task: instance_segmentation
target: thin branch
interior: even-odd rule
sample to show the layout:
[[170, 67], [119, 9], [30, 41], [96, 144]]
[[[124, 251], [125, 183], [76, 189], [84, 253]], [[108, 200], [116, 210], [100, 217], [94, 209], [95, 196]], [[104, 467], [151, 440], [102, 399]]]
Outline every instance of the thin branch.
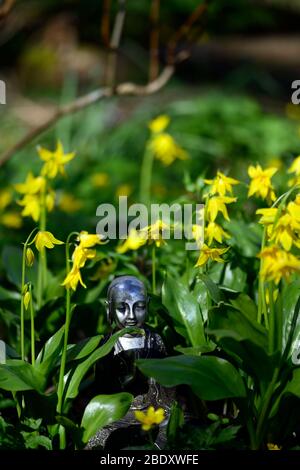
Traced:
[[0, 155], [0, 166], [6, 163], [17, 151], [21, 149], [51, 127], [62, 118], [70, 114], [73, 114], [89, 106], [98, 102], [103, 99], [114, 95], [121, 96], [129, 95], [134, 96], [144, 96], [154, 94], [164, 87], [171, 78], [175, 70], [174, 66], [166, 66], [156, 80], [153, 81], [144, 86], [128, 83], [119, 84], [115, 89], [108, 87], [101, 88], [96, 90], [76, 99], [76, 100], [69, 104], [59, 107], [53, 112], [52, 116], [38, 126], [31, 130], [13, 146]]
[[167, 62], [172, 65], [176, 59], [176, 55], [175, 53], [177, 45], [180, 39], [187, 35], [195, 22], [203, 15], [207, 8], [208, 4], [208, 0], [207, 0], [196, 8], [189, 17], [175, 33], [169, 42], [168, 47], [168, 58]]
[[105, 46], [105, 47], [109, 47], [110, 37], [110, 14], [111, 0], [103, 0], [103, 7], [102, 11], [103, 11], [101, 23], [101, 34], [102, 40]]
[[149, 81], [153, 81], [158, 76], [159, 72], [159, 20], [160, 4], [160, 0], [152, 0], [150, 15], [151, 28], [150, 37], [150, 64], [149, 77]]
[[15, 0], [4, 0], [4, 2], [0, 7], [0, 19], [1, 19], [7, 15], [9, 13], [13, 6], [15, 2]]
[[111, 37], [107, 71], [107, 79], [106, 84], [114, 89], [116, 77], [117, 60], [118, 50], [120, 42], [125, 20], [126, 10], [126, 0], [118, 0], [118, 11], [116, 15], [115, 21]]

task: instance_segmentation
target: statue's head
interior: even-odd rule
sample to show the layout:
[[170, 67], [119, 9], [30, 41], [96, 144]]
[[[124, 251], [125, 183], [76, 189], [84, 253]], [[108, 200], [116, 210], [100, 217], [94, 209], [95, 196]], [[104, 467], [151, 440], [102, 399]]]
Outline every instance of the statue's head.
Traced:
[[130, 326], [142, 327], [147, 314], [147, 307], [148, 301], [146, 289], [142, 281], [133, 276], [121, 276], [114, 279], [108, 287], [107, 298], [107, 309], [108, 319], [111, 324], [114, 320], [119, 329]]

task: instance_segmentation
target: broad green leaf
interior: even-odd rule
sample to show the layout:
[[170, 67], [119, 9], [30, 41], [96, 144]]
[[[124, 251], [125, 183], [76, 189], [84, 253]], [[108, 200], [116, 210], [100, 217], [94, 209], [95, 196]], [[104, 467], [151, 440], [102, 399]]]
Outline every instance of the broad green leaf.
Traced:
[[300, 322], [298, 316], [299, 312], [295, 312], [297, 302], [300, 297], [300, 280], [297, 279], [293, 282], [285, 285], [282, 292], [283, 304], [283, 348], [289, 348], [286, 351], [286, 356], [287, 358], [298, 353], [295, 352], [298, 351], [300, 347]]
[[161, 384], [167, 387], [171, 387], [183, 384], [189, 385], [197, 396], [204, 400], [218, 400], [231, 397], [246, 397], [246, 392], [245, 387], [242, 379], [239, 373], [232, 364], [225, 360], [214, 356], [191, 356], [185, 355], [160, 359], [138, 360], [137, 365], [145, 375], [152, 377]]
[[39, 392], [42, 392], [45, 385], [45, 378], [30, 364], [21, 360], [12, 360], [7, 360], [6, 364], [0, 364], [0, 388], [12, 392], [29, 390], [33, 389]]
[[204, 283], [210, 296], [213, 301], [217, 304], [223, 300], [223, 296], [222, 292], [219, 288], [207, 275], [203, 274], [198, 274], [198, 279]]
[[74, 345], [72, 345], [69, 349], [67, 353], [67, 362], [74, 360], [78, 360], [83, 358], [87, 356], [92, 353], [99, 344], [100, 341], [102, 337], [102, 335], [98, 335], [90, 338], [87, 338]]
[[[187, 338], [192, 346], [201, 346], [206, 344], [206, 338], [204, 333], [203, 320], [197, 299], [179, 279], [175, 279], [168, 275], [167, 274], [163, 286], [162, 295], [163, 303], [167, 309], [170, 315], [180, 327], [177, 331], [182, 334]], [[174, 327], [176, 328], [176, 323]]]
[[84, 429], [82, 439], [84, 443], [87, 443], [90, 438], [95, 435], [98, 430], [109, 424], [122, 418], [126, 414], [129, 409], [133, 399], [132, 395], [128, 393], [120, 393], [112, 395], [99, 395], [93, 398], [86, 407], [81, 422], [81, 427]]
[[47, 341], [36, 359], [35, 367], [37, 371], [43, 374], [47, 377], [55, 365], [58, 358], [61, 352], [63, 346], [64, 330], [64, 325]]
[[[251, 303], [244, 309], [238, 310], [227, 304], [222, 304], [210, 310], [209, 315], [209, 327], [207, 331], [214, 339], [217, 344], [239, 364], [237, 365], [249, 374], [265, 383], [271, 379], [275, 363], [280, 358], [268, 356], [268, 341], [267, 330], [256, 321], [256, 313], [252, 311]], [[247, 302], [247, 296], [242, 298]]]
[[99, 360], [110, 352], [114, 346], [118, 338], [122, 336], [126, 333], [136, 331], [136, 329], [129, 327], [131, 328], [126, 328], [114, 334], [110, 337], [108, 341], [98, 348], [91, 354], [86, 358], [81, 360], [81, 362], [75, 364], [71, 369], [66, 375], [65, 378], [64, 401], [74, 398], [78, 395], [79, 386], [81, 382], [85, 375], [95, 362]]

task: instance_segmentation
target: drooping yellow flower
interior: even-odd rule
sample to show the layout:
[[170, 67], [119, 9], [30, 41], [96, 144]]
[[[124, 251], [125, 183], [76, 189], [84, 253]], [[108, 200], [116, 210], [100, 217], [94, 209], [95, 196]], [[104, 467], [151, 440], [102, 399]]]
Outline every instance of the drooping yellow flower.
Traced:
[[63, 212], [69, 213], [71, 214], [76, 212], [80, 209], [82, 208], [83, 204], [80, 200], [75, 198], [72, 194], [64, 193], [61, 197], [58, 206]]
[[296, 235], [300, 233], [300, 224], [292, 215], [287, 212], [279, 218], [275, 226], [273, 226], [272, 232], [270, 240], [276, 244], [280, 244], [286, 251], [290, 251], [293, 244], [299, 248], [300, 246], [300, 241], [298, 236]]
[[128, 251], [129, 250], [136, 250], [143, 246], [147, 241], [145, 234], [145, 232], [138, 231], [135, 229], [131, 229], [126, 240], [124, 241], [122, 245], [118, 246], [116, 250], [118, 253], [122, 254]]
[[21, 227], [22, 225], [22, 219], [21, 215], [17, 212], [16, 212], [8, 211], [10, 212], [6, 212], [0, 216], [0, 223], [5, 226], [9, 228], [15, 228], [17, 229]]
[[300, 155], [294, 159], [291, 165], [288, 170], [288, 173], [293, 173], [297, 176], [300, 176]]
[[170, 225], [166, 223], [159, 219], [157, 221], [150, 225], [146, 227], [144, 227], [141, 231], [148, 242], [150, 244], [154, 242], [157, 247], [160, 247], [166, 243], [164, 239], [164, 231], [170, 231], [171, 227]]
[[262, 216], [259, 221], [260, 224], [265, 225], [271, 225], [274, 223], [277, 213], [278, 209], [276, 208], [265, 208], [261, 209], [258, 209], [255, 213]]
[[201, 225], [197, 224], [193, 224], [192, 227], [192, 236], [195, 241], [196, 241], [199, 246], [202, 245], [203, 241], [203, 228]]
[[248, 169], [248, 173], [251, 180], [248, 193], [248, 197], [255, 195], [259, 196], [263, 199], [270, 201], [275, 201], [276, 197], [271, 181], [272, 176], [278, 171], [277, 168], [268, 168], [263, 170], [260, 165], [255, 166], [257, 167], [251, 166]]
[[29, 247], [27, 247], [25, 255], [26, 263], [26, 265], [31, 268], [34, 262], [34, 258], [35, 260], [34, 254], [31, 248]]
[[138, 421], [142, 424], [142, 428], [144, 431], [148, 431], [154, 426], [152, 425], [157, 425], [164, 421], [165, 417], [165, 413], [163, 408], [158, 408], [156, 411], [153, 406], [150, 406], [145, 413], [142, 411], [135, 411], [135, 416]]
[[46, 182], [45, 178], [41, 176], [35, 177], [33, 176], [31, 172], [29, 172], [24, 183], [15, 184], [14, 186], [17, 192], [21, 194], [32, 195], [36, 194], [45, 190]]
[[51, 232], [47, 231], [38, 231], [33, 240], [37, 249], [39, 252], [43, 252], [44, 248], [53, 249], [55, 244], [59, 245], [64, 243], [63, 242], [55, 238], [53, 234]]
[[200, 267], [206, 264], [208, 260], [210, 260], [223, 263], [225, 261], [220, 257], [229, 250], [229, 247], [223, 248], [211, 248], [204, 244], [201, 249], [199, 258], [195, 266]]
[[278, 246], [274, 245], [264, 249], [259, 253], [258, 257], [262, 259], [262, 268], [260, 272], [260, 277], [265, 281], [274, 281], [276, 285], [279, 284], [280, 280], [283, 279], [289, 280], [290, 276], [294, 273], [300, 273], [300, 260], [295, 256], [281, 249]]
[[149, 142], [149, 148], [153, 153], [156, 159], [160, 160], [165, 166], [170, 166], [176, 159], [187, 160], [188, 156], [187, 152], [180, 147], [175, 141], [171, 135], [167, 133], [159, 133], [152, 136]]
[[276, 451], [281, 450], [281, 447], [276, 444], [272, 443], [267, 443], [267, 446], [268, 450], [274, 450]]
[[95, 250], [88, 248], [84, 248], [80, 243], [75, 249], [72, 256], [73, 264], [74, 267], [75, 265], [78, 269], [83, 268], [87, 260], [94, 259], [96, 256], [96, 250]]
[[10, 190], [8, 189], [4, 189], [0, 191], [0, 211], [2, 211], [9, 205], [12, 200], [12, 194]]
[[36, 222], [39, 220], [41, 212], [41, 198], [39, 195], [31, 194], [26, 194], [22, 199], [18, 201], [18, 204], [24, 207], [21, 214], [25, 217], [32, 217], [32, 219]]
[[55, 178], [57, 175], [59, 173], [63, 175], [66, 173], [64, 168], [66, 164], [74, 158], [76, 152], [66, 153], [65, 155], [62, 142], [58, 140], [56, 149], [54, 151], [50, 151], [47, 149], [40, 146], [36, 148], [40, 157], [45, 163], [42, 169], [41, 174], [51, 179]]
[[209, 197], [207, 204], [207, 213], [208, 217], [211, 222], [214, 222], [219, 212], [221, 212], [226, 220], [230, 220], [229, 218], [227, 209], [226, 204], [230, 204], [234, 202], [236, 202], [237, 198], [233, 197], [219, 196], [214, 196], [210, 198]]
[[99, 172], [92, 175], [91, 178], [92, 185], [96, 188], [106, 187], [108, 185], [109, 181], [109, 177], [107, 173], [101, 172]]
[[78, 283], [80, 283], [85, 289], [86, 287], [87, 286], [83, 283], [81, 275], [80, 269], [74, 266], [68, 274], [64, 280], [62, 284], [66, 289], [70, 289], [70, 288], [75, 291], [77, 287]]
[[225, 196], [228, 191], [231, 195], [232, 193], [232, 186], [235, 185], [239, 184], [239, 181], [235, 179], [228, 177], [224, 174], [218, 170], [217, 175], [214, 179], [205, 179], [204, 182], [209, 185], [211, 186], [209, 193], [213, 195], [217, 194], [221, 196]]
[[99, 244], [101, 244], [102, 240], [101, 241], [101, 236], [97, 234], [90, 234], [86, 231], [82, 231], [79, 233], [78, 240], [79, 242], [81, 247], [84, 248], [91, 248], [96, 245]]
[[154, 133], [159, 133], [164, 131], [168, 126], [170, 122], [170, 120], [169, 116], [165, 115], [161, 115], [149, 122], [148, 126], [151, 132]]
[[206, 228], [205, 229], [205, 237], [208, 241], [208, 245], [212, 244], [213, 240], [215, 240], [219, 243], [222, 243], [224, 237], [225, 238], [230, 238], [230, 236], [221, 226], [214, 222], [209, 222]]

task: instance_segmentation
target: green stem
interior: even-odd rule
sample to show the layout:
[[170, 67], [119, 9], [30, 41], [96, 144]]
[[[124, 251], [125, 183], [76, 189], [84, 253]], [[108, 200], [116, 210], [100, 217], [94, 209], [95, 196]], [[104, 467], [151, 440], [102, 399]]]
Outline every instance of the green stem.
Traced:
[[153, 243], [152, 250], [152, 288], [153, 294], [156, 294], [156, 248], [155, 243]]
[[149, 149], [149, 145], [147, 145], [143, 158], [141, 169], [140, 180], [140, 201], [148, 206], [150, 204], [151, 196], [151, 191], [152, 175], [154, 155], [152, 151]]
[[[46, 251], [44, 248], [39, 254], [38, 274], [37, 297], [37, 304], [39, 310], [43, 303], [43, 290], [46, 283], [47, 261], [46, 255]], [[39, 231], [46, 231], [46, 187], [41, 196], [41, 211], [39, 225]]]
[[274, 283], [270, 282], [268, 287], [269, 293], [269, 352], [272, 354], [274, 351], [276, 346], [275, 341], [275, 318], [274, 297], [273, 284]]
[[272, 400], [275, 387], [279, 375], [280, 369], [277, 367], [274, 371], [272, 379], [267, 389], [265, 396], [264, 396], [260, 412], [258, 413], [259, 419], [258, 417], [258, 422], [256, 430], [256, 445], [254, 451], [260, 448], [264, 435], [266, 423], [270, 406]]
[[[69, 287], [66, 291], [66, 314], [64, 330], [64, 340], [61, 360], [57, 393], [58, 396], [57, 411], [60, 416], [63, 412], [64, 377], [66, 364], [68, 340], [70, 323], [71, 319], [71, 293]], [[69, 252], [70, 248], [70, 239], [74, 234], [78, 235], [78, 232], [72, 232], [68, 237], [66, 243], [66, 275], [68, 275], [70, 271], [70, 256]], [[60, 449], [64, 449], [66, 446], [66, 442], [65, 429], [62, 427], [60, 427], [59, 432], [60, 445]]]
[[21, 347], [21, 357], [24, 362], [25, 358], [25, 339], [24, 316], [24, 301], [23, 303], [24, 298], [23, 295], [25, 286], [26, 264], [26, 251], [29, 244], [31, 238], [37, 229], [38, 228], [34, 228], [31, 232], [24, 243], [22, 255], [22, 264], [21, 287], [21, 294], [20, 317], [20, 323], [21, 321], [20, 329], [20, 333], [21, 339], [20, 337]]
[[32, 365], [35, 365], [35, 333], [34, 314], [33, 306], [32, 291], [32, 285], [30, 284], [29, 283], [30, 301], [30, 309], [31, 329], [31, 357]]

